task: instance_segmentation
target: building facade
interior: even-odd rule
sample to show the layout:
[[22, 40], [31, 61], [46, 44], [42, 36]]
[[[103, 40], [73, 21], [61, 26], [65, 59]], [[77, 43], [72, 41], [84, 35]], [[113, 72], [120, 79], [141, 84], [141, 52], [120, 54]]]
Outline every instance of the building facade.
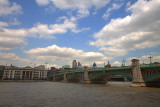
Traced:
[[43, 80], [47, 79], [47, 70], [42, 69], [32, 68], [28, 66], [29, 67], [21, 67], [9, 66], [5, 66], [3, 75], [2, 79], [5, 80]]
[[96, 69], [97, 67], [96, 63], [94, 61], [93, 65], [93, 69]]
[[73, 60], [72, 65], [72, 69], [77, 69], [77, 64], [76, 60]]
[[64, 65], [63, 67], [62, 65], [62, 70], [66, 69], [70, 69], [70, 65]]
[[4, 71], [4, 66], [2, 65], [0, 65], [0, 81], [2, 79]]
[[83, 68], [82, 67], [81, 63], [78, 61], [78, 65], [77, 63], [78, 69], [79, 69]]
[[111, 68], [111, 63], [110, 65], [109, 60], [106, 66], [105, 64], [105, 68]]

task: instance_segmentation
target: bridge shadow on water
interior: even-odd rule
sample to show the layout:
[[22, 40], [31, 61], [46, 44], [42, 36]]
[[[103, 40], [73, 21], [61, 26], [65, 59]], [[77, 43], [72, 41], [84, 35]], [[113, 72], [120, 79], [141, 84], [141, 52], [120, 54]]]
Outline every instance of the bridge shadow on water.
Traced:
[[146, 82], [147, 87], [151, 87], [160, 88], [160, 81], [156, 81], [158, 82], [155, 81], [153, 82]]
[[[130, 87], [130, 86], [132, 83], [132, 81], [125, 81], [121, 80], [123, 81], [119, 80], [109, 80], [111, 81], [106, 81], [104, 84], [104, 80], [102, 83], [101, 81], [99, 82], [95, 81], [97, 82], [92, 81], [91, 83], [87, 83], [91, 85], [92, 84], [98, 85], [102, 85], [105, 86], [103, 85], [108, 86], [123, 86], [127, 87], [125, 86], [129, 87]], [[146, 85], [146, 87], [160, 88], [160, 81], [150, 81], [146, 82], [147, 87]], [[67, 81], [67, 83], [73, 83], [78, 84], [76, 83], [81, 84], [85, 84], [83, 82], [76, 80], [78, 81]]]

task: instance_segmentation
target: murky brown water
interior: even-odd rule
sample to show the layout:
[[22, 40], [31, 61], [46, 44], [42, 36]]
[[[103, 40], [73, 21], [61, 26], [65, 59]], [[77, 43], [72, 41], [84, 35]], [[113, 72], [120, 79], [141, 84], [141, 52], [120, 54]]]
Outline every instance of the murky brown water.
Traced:
[[0, 82], [0, 107], [160, 107], [160, 88], [148, 88], [144, 87], [140, 88], [133, 88], [129, 87], [129, 83], [121, 82], [123, 83], [116, 82], [112, 82], [105, 85], [101, 84], [85, 84], [71, 83], [49, 82]]

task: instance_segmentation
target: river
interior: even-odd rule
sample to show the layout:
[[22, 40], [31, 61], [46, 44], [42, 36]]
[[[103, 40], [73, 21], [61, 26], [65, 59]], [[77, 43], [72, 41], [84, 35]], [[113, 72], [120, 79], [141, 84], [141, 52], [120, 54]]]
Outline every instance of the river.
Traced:
[[130, 83], [128, 82], [110, 82], [106, 84], [88, 84], [72, 83], [50, 82], [0, 82], [0, 107], [160, 107], [160, 88], [142, 87], [135, 88], [131, 87], [129, 87]]

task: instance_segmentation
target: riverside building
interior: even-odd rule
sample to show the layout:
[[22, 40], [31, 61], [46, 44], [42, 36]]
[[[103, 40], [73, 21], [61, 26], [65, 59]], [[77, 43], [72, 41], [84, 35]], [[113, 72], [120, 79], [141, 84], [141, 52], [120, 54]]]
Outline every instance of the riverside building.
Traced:
[[2, 79], [4, 71], [4, 66], [2, 65], [0, 65], [0, 81]]
[[9, 66], [5, 66], [3, 75], [2, 79], [5, 80], [43, 80], [47, 79], [47, 70], [44, 69], [32, 68], [28, 66], [26, 67], [21, 67]]
[[72, 65], [72, 69], [75, 69], [73, 70], [77, 69], [77, 64], [76, 60], [73, 60]]

